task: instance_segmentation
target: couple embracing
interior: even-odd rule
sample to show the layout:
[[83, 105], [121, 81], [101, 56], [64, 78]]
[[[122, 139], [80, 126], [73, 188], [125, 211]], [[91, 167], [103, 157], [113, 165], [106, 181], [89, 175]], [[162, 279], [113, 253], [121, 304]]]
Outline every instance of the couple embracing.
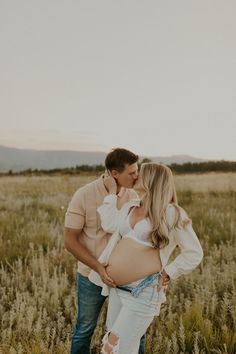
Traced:
[[[77, 286], [78, 312], [77, 321], [72, 338], [71, 354], [90, 354], [90, 343], [103, 303], [108, 295], [108, 307], [106, 323], [106, 331], [101, 346], [101, 353], [108, 354], [145, 354], [145, 334], [154, 317], [159, 315], [161, 304], [166, 301], [166, 289], [169, 282], [192, 271], [201, 261], [203, 256], [203, 251], [187, 214], [178, 204], [172, 171], [167, 167], [161, 164], [151, 163], [143, 163], [138, 172], [138, 156], [130, 151], [120, 148], [116, 148], [109, 153], [105, 160], [106, 174], [76, 191], [69, 204], [65, 219], [65, 247], [78, 261]], [[168, 262], [169, 258], [177, 245], [181, 251], [173, 261]]]

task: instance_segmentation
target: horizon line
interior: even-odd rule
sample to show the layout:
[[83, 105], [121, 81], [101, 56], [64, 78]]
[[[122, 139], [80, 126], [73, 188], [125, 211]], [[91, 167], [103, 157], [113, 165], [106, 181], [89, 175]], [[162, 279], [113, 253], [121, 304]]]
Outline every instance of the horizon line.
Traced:
[[[72, 152], [77, 153], [75, 152], [94, 153], [99, 153], [108, 154], [113, 148], [112, 148], [107, 152], [108, 151], [96, 150], [81, 150], [53, 149], [43, 149], [27, 148], [23, 148], [19, 147], [2, 145], [0, 143], [0, 147], [8, 149], [23, 150], [39, 152]], [[196, 159], [203, 160], [206, 162], [213, 161], [236, 161], [235, 159], [231, 159], [219, 158], [215, 159], [215, 158], [198, 157], [184, 153], [183, 154], [179, 153], [181, 154], [163, 155], [157, 155], [137, 154], [141, 157], [148, 158], [168, 158], [180, 156], [184, 157], [188, 157]], [[119, 147], [114, 147], [114, 148], [118, 148]]]

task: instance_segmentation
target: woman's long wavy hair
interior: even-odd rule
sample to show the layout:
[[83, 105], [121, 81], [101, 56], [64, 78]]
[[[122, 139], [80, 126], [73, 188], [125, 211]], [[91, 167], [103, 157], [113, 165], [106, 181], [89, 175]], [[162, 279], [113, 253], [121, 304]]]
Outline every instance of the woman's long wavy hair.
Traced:
[[[181, 209], [178, 205], [177, 196], [172, 171], [165, 165], [154, 163], [143, 163], [141, 166], [139, 175], [141, 184], [146, 192], [145, 199], [145, 215], [149, 218], [153, 228], [150, 235], [151, 241], [154, 247], [159, 248], [165, 247], [169, 242], [169, 238], [168, 236], [171, 230], [176, 227], [184, 227], [191, 221], [187, 216], [181, 221]], [[170, 203], [176, 208], [175, 219], [173, 225], [168, 225], [166, 218], [166, 210]]]

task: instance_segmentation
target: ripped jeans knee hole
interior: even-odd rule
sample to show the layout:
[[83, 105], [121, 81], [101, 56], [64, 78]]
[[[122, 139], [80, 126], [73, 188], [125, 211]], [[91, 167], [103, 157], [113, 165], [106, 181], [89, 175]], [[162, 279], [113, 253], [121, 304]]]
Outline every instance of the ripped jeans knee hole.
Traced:
[[119, 340], [119, 335], [110, 331], [111, 332], [107, 332], [103, 338], [102, 343], [103, 344], [101, 354], [118, 354], [119, 352], [119, 344], [120, 338]]

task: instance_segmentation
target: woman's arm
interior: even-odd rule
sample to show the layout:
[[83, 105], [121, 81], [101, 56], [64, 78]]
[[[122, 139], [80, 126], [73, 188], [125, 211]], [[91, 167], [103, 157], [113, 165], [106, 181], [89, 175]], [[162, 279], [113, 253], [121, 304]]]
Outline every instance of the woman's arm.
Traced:
[[[174, 237], [175, 242], [180, 248], [180, 253], [174, 260], [174, 261], [169, 264], [164, 269], [171, 279], [176, 279], [181, 275], [190, 273], [191, 271], [199, 265], [202, 260], [203, 256], [203, 251], [200, 243], [198, 239], [196, 234], [193, 229], [190, 222], [187, 226], [179, 228], [175, 228], [171, 231], [170, 235], [170, 239]], [[182, 209], [181, 212], [181, 217], [184, 218], [186, 214]]]
[[113, 233], [117, 230], [118, 226], [119, 211], [117, 208], [117, 184], [115, 180], [112, 176], [108, 175], [109, 176], [104, 176], [104, 184], [109, 194], [109, 195], [105, 197], [102, 204], [97, 210], [100, 215], [101, 219], [101, 225], [104, 231], [108, 232], [109, 233]]
[[101, 225], [104, 231], [108, 232], [109, 233], [113, 233], [117, 230], [119, 222], [119, 212], [120, 212], [117, 208], [117, 196], [114, 194], [109, 194], [109, 195], [105, 197], [103, 203], [97, 210], [101, 218]]

